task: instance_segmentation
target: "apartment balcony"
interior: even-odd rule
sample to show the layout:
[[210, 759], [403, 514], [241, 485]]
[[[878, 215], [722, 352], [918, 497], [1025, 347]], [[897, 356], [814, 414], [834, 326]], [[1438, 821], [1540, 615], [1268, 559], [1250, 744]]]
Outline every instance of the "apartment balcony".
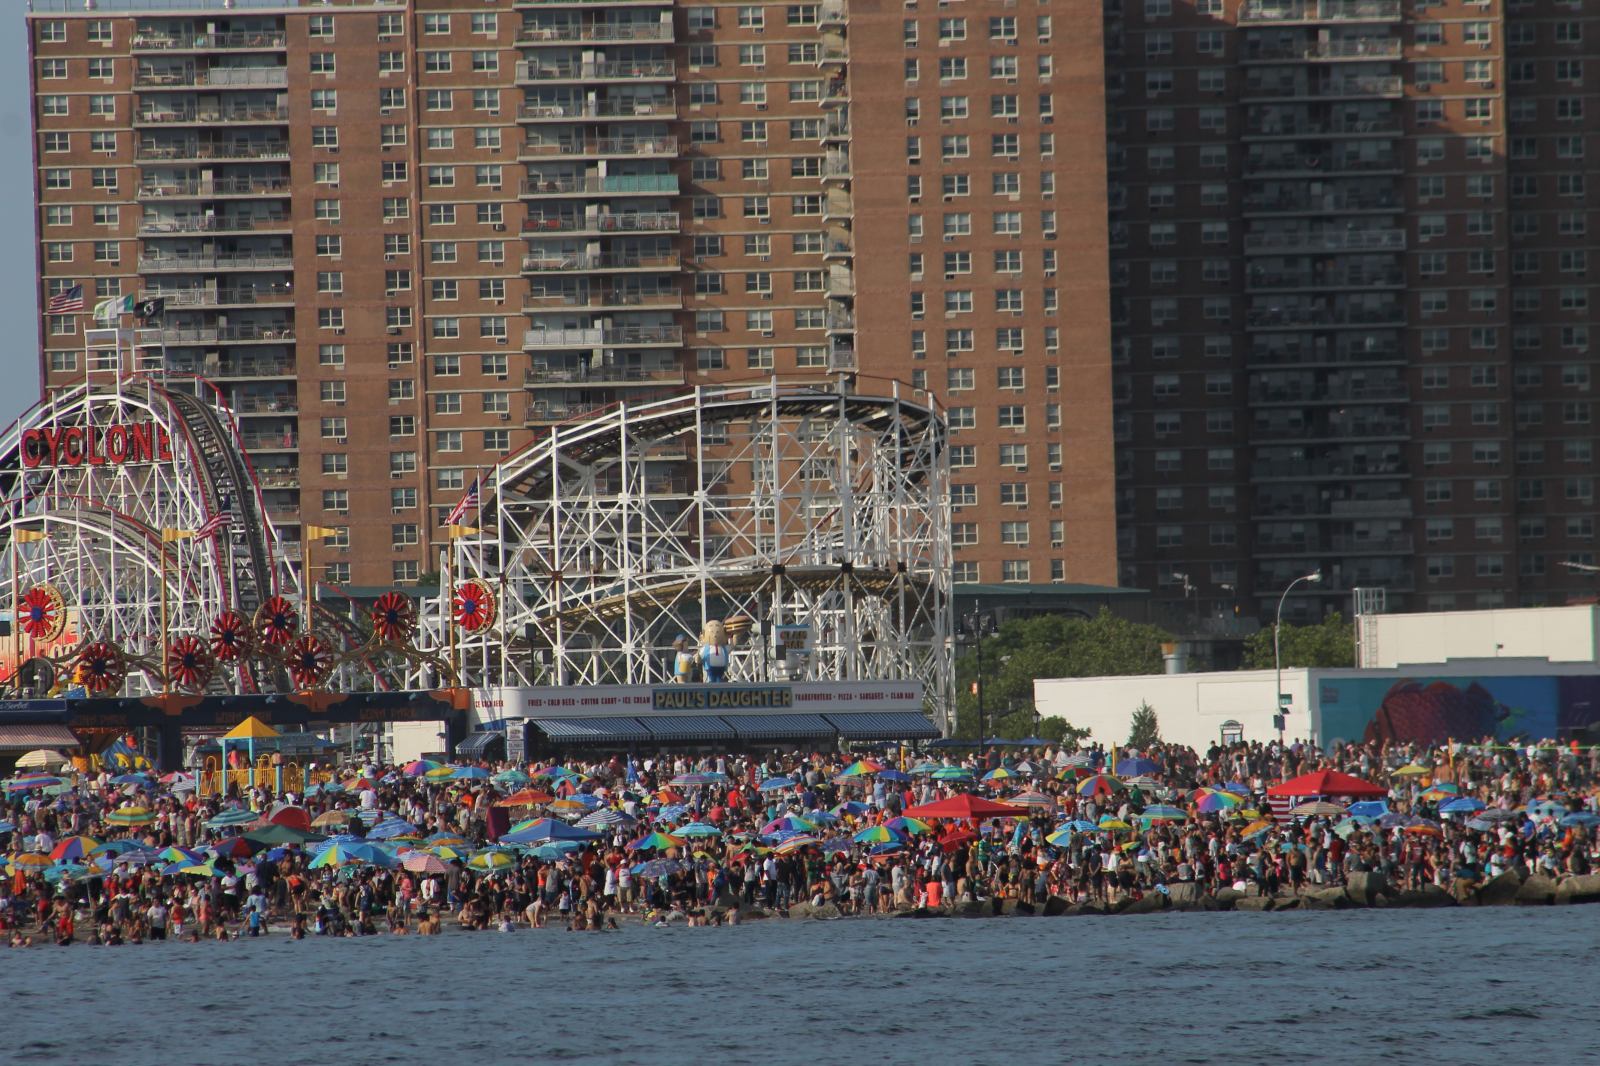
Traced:
[[1297, 307], [1252, 309], [1247, 311], [1245, 326], [1247, 330], [1285, 330], [1308, 329], [1315, 330], [1349, 328], [1401, 328], [1407, 323], [1403, 306], [1396, 305], [1392, 307], [1370, 310], [1355, 308], [1315, 308]]
[[289, 119], [288, 107], [262, 106], [238, 106], [221, 108], [142, 108], [134, 114], [132, 124], [136, 127], [142, 126], [215, 125], [286, 124]]
[[847, 66], [849, 59], [848, 49], [841, 43], [834, 44], [825, 43], [820, 47], [818, 55], [818, 67], [824, 67], [837, 66], [842, 67]]
[[1245, 178], [1301, 178], [1314, 179], [1345, 175], [1380, 174], [1399, 174], [1403, 168], [1398, 156], [1391, 151], [1368, 156], [1359, 152], [1306, 152], [1259, 150], [1253, 149], [1246, 154], [1244, 168]]
[[829, 343], [828, 350], [828, 368], [830, 372], [838, 372], [853, 373], [858, 369], [856, 351], [853, 339], [845, 338], [832, 338]]
[[1318, 520], [1372, 518], [1406, 518], [1411, 516], [1412, 509], [1410, 497], [1396, 497], [1381, 499], [1337, 500], [1331, 501], [1299, 495], [1281, 499], [1265, 498], [1259, 492], [1251, 518], [1256, 521], [1292, 518]]
[[278, 415], [297, 414], [299, 410], [297, 397], [291, 394], [275, 396], [249, 396], [236, 399], [230, 406], [234, 413], [248, 415]]
[[137, 32], [131, 43], [132, 52], [175, 53], [187, 52], [206, 53], [221, 51], [282, 51], [287, 49], [287, 35], [281, 31], [253, 31], [245, 32], [173, 34], [158, 32]]
[[1241, 205], [1246, 215], [1264, 215], [1343, 214], [1380, 211], [1389, 212], [1401, 210], [1403, 206], [1398, 195], [1391, 190], [1330, 190], [1314, 196], [1308, 188], [1292, 187], [1269, 194], [1264, 191], [1246, 194]]
[[272, 212], [268, 214], [228, 216], [218, 215], [192, 216], [169, 219], [140, 221], [137, 234], [142, 237], [153, 237], [183, 234], [210, 233], [245, 233], [271, 231], [289, 232], [292, 228], [288, 212]]
[[847, 0], [825, 0], [820, 6], [818, 27], [843, 27], [847, 25], [849, 12]]
[[613, 175], [530, 179], [522, 182], [519, 191], [520, 197], [600, 196], [677, 195], [679, 190], [677, 175], [671, 174], [646, 174], [642, 175]]
[[1313, 0], [1278, 2], [1274, 0], [1252, 0], [1240, 7], [1237, 19], [1242, 25], [1295, 24], [1313, 24], [1329, 22], [1383, 22], [1400, 21], [1402, 14], [1400, 0]]
[[834, 263], [829, 269], [826, 288], [827, 295], [836, 298], [854, 298], [856, 292], [854, 283], [853, 272], [850, 267]]
[[531, 329], [524, 332], [523, 345], [524, 350], [548, 349], [588, 349], [608, 347], [642, 348], [647, 347], [680, 347], [684, 338], [679, 326], [638, 326], [633, 327], [597, 327], [573, 329]]
[[675, 234], [681, 231], [681, 218], [678, 212], [632, 212], [618, 214], [604, 213], [593, 216], [544, 215], [527, 218], [522, 227], [523, 236], [535, 236], [543, 234], [601, 235], [627, 233], [650, 233]]
[[1359, 61], [1363, 62], [1397, 60], [1402, 57], [1402, 42], [1397, 39], [1330, 40], [1304, 45], [1261, 42], [1248, 42], [1242, 51], [1240, 61], [1246, 63], [1261, 63]]
[[670, 60], [640, 61], [555, 62], [543, 63], [524, 61], [516, 64], [516, 82], [520, 84], [535, 84], [656, 81], [669, 82], [675, 79], [675, 62]]
[[1375, 417], [1367, 418], [1330, 416], [1310, 422], [1289, 422], [1274, 424], [1260, 422], [1254, 423], [1249, 434], [1252, 445], [1260, 446], [1291, 442], [1302, 443], [1321, 441], [1332, 443], [1341, 443], [1353, 440], [1407, 440], [1411, 434], [1409, 422], [1404, 417], [1391, 418]]
[[292, 185], [288, 178], [242, 178], [149, 182], [140, 185], [136, 191], [136, 199], [143, 200], [207, 199], [238, 197], [287, 197], [291, 195]]
[[207, 69], [164, 70], [143, 69], [135, 72], [134, 87], [143, 90], [181, 90], [201, 88], [287, 88], [288, 80], [286, 67], [214, 67]]
[[824, 261], [849, 261], [853, 256], [853, 241], [848, 237], [842, 238], [832, 237], [825, 242], [823, 253]]
[[854, 333], [856, 327], [854, 315], [851, 311], [842, 307], [830, 307], [826, 314], [826, 331], [829, 335]]
[[674, 0], [513, 0], [512, 7], [516, 9], [585, 8], [592, 9], [616, 7], [657, 7], [670, 8]]
[[[1286, 338], [1297, 343], [1274, 346], [1262, 344], [1251, 348], [1247, 355], [1246, 365], [1249, 370], [1297, 369], [1394, 366], [1404, 366], [1406, 361], [1394, 331], [1388, 331], [1383, 335], [1361, 336], [1349, 333], [1337, 335], [1338, 344], [1319, 343], [1333, 338], [1307, 334], [1300, 338]], [[1273, 340], [1286, 339], [1275, 336]]]
[[853, 175], [850, 155], [848, 151], [829, 151], [824, 159], [822, 176], [825, 182], [849, 182]]
[[195, 142], [183, 144], [155, 144], [141, 143], [135, 147], [135, 160], [145, 162], [198, 163], [212, 161], [238, 161], [242, 162], [285, 161], [289, 160], [289, 147], [287, 141], [261, 141], [230, 144], [207, 144]]
[[1301, 79], [1292, 74], [1271, 75], [1254, 71], [1246, 78], [1241, 97], [1246, 100], [1285, 100], [1303, 102], [1310, 99], [1332, 100], [1341, 99], [1398, 99], [1404, 96], [1403, 78], [1390, 75], [1373, 75], [1319, 79]]
[[522, 269], [523, 273], [576, 273], [618, 271], [661, 271], [678, 269], [682, 260], [676, 252], [646, 255], [571, 254], [567, 255], [530, 255], [523, 258]]
[[161, 341], [170, 348], [218, 344], [280, 344], [294, 340], [294, 329], [286, 322], [270, 324], [259, 324], [219, 327], [190, 327], [164, 328], [159, 331]]
[[205, 376], [218, 380], [273, 378], [295, 378], [296, 372], [294, 360], [286, 358], [274, 359], [235, 359], [224, 362], [208, 360], [200, 372]]
[[837, 76], [825, 87], [820, 103], [825, 108], [838, 108], [843, 107], [849, 103], [851, 98], [848, 79], [842, 76]]
[[1403, 403], [1409, 401], [1409, 390], [1405, 382], [1398, 382], [1370, 384], [1289, 383], [1266, 385], [1254, 384], [1249, 391], [1251, 402], [1264, 405], [1285, 404], [1301, 405], [1319, 403]]
[[278, 466], [274, 467], [259, 468], [256, 473], [258, 483], [262, 489], [298, 489], [300, 485], [299, 467]]
[[1371, 478], [1390, 479], [1410, 477], [1403, 461], [1383, 462], [1356, 462], [1348, 460], [1318, 459], [1301, 461], [1271, 460], [1254, 462], [1249, 469], [1252, 480], [1267, 481], [1283, 480], [1297, 482], [1309, 480], [1338, 480]]
[[297, 451], [298, 447], [297, 439], [293, 433], [269, 432], [241, 434], [240, 440], [244, 448], [251, 452]]
[[603, 365], [589, 368], [535, 368], [525, 372], [524, 385], [533, 388], [585, 388], [600, 387], [609, 388], [682, 386], [687, 382], [683, 368], [669, 366], [651, 367]]
[[1247, 233], [1244, 238], [1244, 250], [1246, 254], [1312, 254], [1320, 252], [1339, 252], [1404, 251], [1406, 246], [1405, 233], [1399, 229], [1327, 229], [1314, 231], [1299, 230], [1262, 233]]
[[164, 299], [169, 310], [175, 308], [207, 308], [237, 306], [293, 306], [294, 298], [292, 287], [286, 284], [270, 284], [227, 289], [147, 289], [144, 296]]
[[521, 46], [565, 45], [583, 43], [596, 45], [663, 42], [670, 42], [674, 39], [671, 25], [651, 23], [628, 23], [612, 25], [598, 24], [592, 25], [524, 26], [517, 32], [516, 43]]
[[1258, 117], [1248, 122], [1242, 138], [1248, 141], [1294, 140], [1356, 136], [1397, 136], [1403, 131], [1398, 116], [1388, 115], [1353, 121], [1345, 121], [1335, 118], [1320, 122], [1298, 119], [1294, 117], [1269, 119]]
[[592, 103], [548, 104], [524, 105], [518, 109], [518, 120], [524, 122], [566, 122], [600, 120], [635, 120], [670, 121], [677, 117], [677, 106], [674, 99], [651, 101], [603, 101]]
[[566, 138], [525, 143], [520, 150], [518, 158], [523, 161], [565, 158], [641, 157], [657, 156], [670, 158], [678, 156], [679, 146], [676, 138], [613, 137], [594, 139]]
[[854, 217], [853, 199], [849, 190], [838, 186], [826, 189], [823, 199], [822, 218], [824, 222], [835, 221], [849, 221]]
[[577, 310], [593, 313], [640, 310], [677, 310], [683, 307], [682, 293], [674, 287], [646, 291], [622, 290], [599, 290], [579, 294], [531, 295], [525, 298], [522, 305], [523, 312], [530, 315], [571, 312]]
[[841, 111], [835, 111], [828, 115], [823, 134], [823, 143], [848, 143], [850, 139], [850, 124], [847, 112]]
[[140, 255], [139, 260], [139, 271], [143, 273], [166, 272], [215, 272], [235, 270], [246, 271], [284, 271], [293, 269], [293, 258], [289, 255], [264, 255], [252, 253], [217, 253], [208, 255]]
[[1397, 268], [1390, 270], [1314, 270], [1268, 272], [1252, 270], [1247, 277], [1246, 291], [1250, 293], [1347, 290], [1394, 289], [1404, 288], [1406, 282], [1405, 273]]

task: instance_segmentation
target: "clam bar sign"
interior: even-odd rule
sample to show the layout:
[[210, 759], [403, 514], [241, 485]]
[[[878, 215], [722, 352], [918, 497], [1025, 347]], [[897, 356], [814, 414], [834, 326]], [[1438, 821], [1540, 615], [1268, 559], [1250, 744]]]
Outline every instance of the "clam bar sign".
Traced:
[[920, 681], [798, 682], [790, 684], [661, 685], [651, 686], [544, 686], [475, 690], [474, 709], [479, 719], [576, 717], [700, 713], [718, 714], [890, 712], [922, 711], [923, 689]]

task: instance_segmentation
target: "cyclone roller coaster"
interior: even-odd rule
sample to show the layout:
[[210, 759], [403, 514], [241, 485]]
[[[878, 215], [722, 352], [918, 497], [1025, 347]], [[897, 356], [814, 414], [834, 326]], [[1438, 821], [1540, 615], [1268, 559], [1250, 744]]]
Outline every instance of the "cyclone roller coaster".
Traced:
[[[468, 512], [441, 563], [455, 590], [450, 602], [432, 600], [425, 623], [431, 642], [453, 640], [463, 677], [470, 686], [653, 684], [672, 680], [676, 640], [697, 644], [708, 622], [721, 621], [733, 640], [729, 681], [916, 679], [937, 719], [947, 720], [953, 694], [946, 422], [925, 397], [890, 383], [874, 393], [832, 384], [772, 383], [701, 388], [670, 399], [613, 408], [555, 428], [486, 474], [479, 508]], [[784, 655], [773, 638], [798, 631], [802, 656]]]

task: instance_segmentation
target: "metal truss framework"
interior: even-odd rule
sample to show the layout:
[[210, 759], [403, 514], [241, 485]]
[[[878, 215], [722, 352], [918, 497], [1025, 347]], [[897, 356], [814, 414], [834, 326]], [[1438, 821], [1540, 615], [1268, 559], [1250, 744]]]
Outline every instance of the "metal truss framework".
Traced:
[[[671, 679], [674, 639], [688, 635], [695, 646], [707, 620], [724, 619], [735, 638], [729, 680], [787, 680], [786, 664], [772, 656], [772, 626], [807, 625], [813, 650], [799, 680], [914, 679], [922, 681], [932, 710], [943, 719], [952, 703], [950, 559], [946, 425], [935, 408], [902, 397], [898, 387], [873, 395], [775, 382], [697, 390], [672, 399], [614, 409], [558, 428], [494, 469], [480, 511], [463, 519], [478, 530], [455, 540], [447, 563], [457, 582], [474, 581], [499, 601], [493, 624], [458, 636], [462, 678], [470, 686], [538, 684], [649, 684]], [[442, 641], [446, 604], [441, 596], [427, 613], [432, 638]]]
[[[126, 373], [144, 357], [129, 344], [128, 331], [96, 330], [85, 353], [88, 370], [83, 384], [45, 399], [0, 436], [0, 534], [6, 595], [52, 584], [62, 591], [68, 620], [67, 643], [110, 642], [134, 659], [163, 662], [160, 619], [164, 580], [168, 634], [206, 639], [210, 625], [225, 611], [252, 612], [275, 594], [293, 595], [298, 582], [281, 557], [257, 487], [239, 442], [236, 423], [208, 382], [181, 375]], [[225, 512], [233, 521], [211, 537], [163, 542], [162, 529], [196, 530]], [[161, 690], [160, 677], [135, 670], [123, 690], [136, 696]], [[24, 635], [19, 651], [24, 659], [35, 652]]]

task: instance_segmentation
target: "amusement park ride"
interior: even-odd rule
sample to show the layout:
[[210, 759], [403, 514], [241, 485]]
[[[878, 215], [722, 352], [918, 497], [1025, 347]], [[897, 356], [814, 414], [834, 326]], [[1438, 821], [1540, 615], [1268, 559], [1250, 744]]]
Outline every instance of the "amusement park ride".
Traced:
[[[312, 541], [330, 531], [306, 525], [300, 552], [280, 542], [225, 398], [205, 379], [164, 370], [158, 330], [90, 329], [83, 384], [49, 395], [0, 437], [0, 540], [14, 613], [0, 673], [0, 715], [57, 714], [65, 704], [75, 725], [223, 729], [275, 703], [265, 716], [300, 722], [443, 719], [459, 734], [473, 689], [529, 685], [653, 684], [672, 681], [674, 642], [720, 620], [734, 641], [730, 681], [903, 679], [919, 681], [937, 718], [946, 713], [951, 693], [948, 489], [943, 418], [889, 386], [872, 396], [834, 384], [758, 384], [696, 391], [653, 403], [618, 406], [543, 434], [484, 478], [478, 506], [449, 529], [440, 561], [449, 597], [386, 592], [364, 606], [364, 617], [327, 610], [307, 589], [304, 572]], [[770, 636], [804, 630], [804, 658], [772, 654]]]

